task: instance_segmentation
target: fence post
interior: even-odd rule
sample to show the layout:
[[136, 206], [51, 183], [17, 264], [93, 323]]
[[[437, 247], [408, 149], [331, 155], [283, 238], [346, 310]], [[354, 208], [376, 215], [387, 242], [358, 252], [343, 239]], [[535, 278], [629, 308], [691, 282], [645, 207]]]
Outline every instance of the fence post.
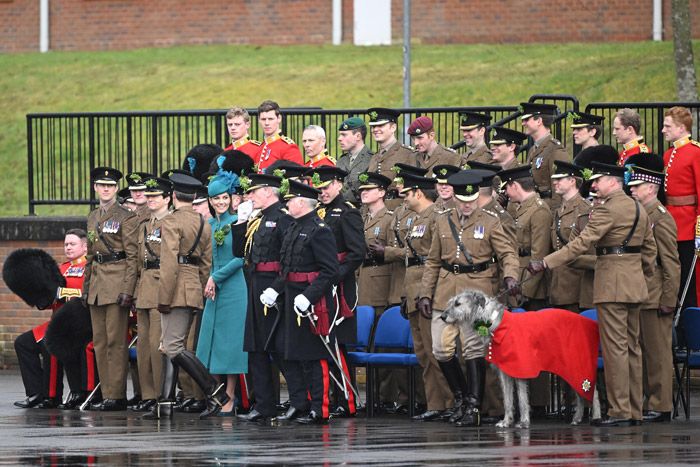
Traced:
[[151, 143], [152, 155], [153, 173], [158, 174], [162, 172], [161, 168], [159, 167], [158, 160], [158, 135], [157, 137], [158, 129], [158, 116], [154, 115], [153, 114], [151, 124]]
[[27, 116], [26, 120], [27, 130], [27, 154], [28, 158], [27, 162], [28, 178], [28, 201], [29, 215], [35, 216], [34, 202], [34, 187], [33, 178], [34, 174], [33, 165], [33, 135], [32, 120], [30, 116]]

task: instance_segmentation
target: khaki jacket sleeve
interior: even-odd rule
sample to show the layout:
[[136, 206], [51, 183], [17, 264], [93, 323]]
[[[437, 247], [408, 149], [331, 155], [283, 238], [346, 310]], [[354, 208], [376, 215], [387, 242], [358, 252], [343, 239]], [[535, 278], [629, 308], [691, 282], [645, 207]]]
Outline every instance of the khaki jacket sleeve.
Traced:
[[135, 291], [136, 284], [138, 277], [138, 236], [139, 218], [135, 215], [131, 215], [123, 221], [122, 243], [126, 254], [126, 269], [123, 281], [121, 292], [128, 295], [133, 296]]
[[178, 279], [179, 267], [177, 257], [179, 253], [180, 243], [180, 233], [175, 216], [171, 215], [165, 217], [161, 229], [161, 250], [160, 273], [158, 296], [158, 305], [171, 305]]
[[680, 264], [677, 247], [677, 229], [674, 221], [668, 217], [656, 223], [654, 227], [654, 234], [657, 246], [657, 253], [662, 270], [663, 281], [662, 282], [662, 294], [660, 300], [660, 304], [675, 308], [677, 304], [680, 285]]
[[199, 243], [202, 245], [202, 253], [200, 258], [199, 271], [199, 276], [202, 286], [202, 290], [204, 290], [210, 274], [212, 261], [212, 238], [211, 227], [209, 223], [205, 222], [203, 227], [202, 236]]
[[599, 240], [612, 228], [614, 221], [613, 215], [605, 204], [603, 204], [595, 209], [588, 222], [581, 234], [561, 249], [546, 256], [544, 260], [548, 268], [554, 268], [568, 263], [572, 261], [589, 250], [590, 246]]
[[441, 266], [441, 244], [439, 235], [438, 220], [430, 226], [431, 232], [431, 244], [430, 249], [424, 268], [424, 273], [422, 279], [420, 292], [418, 296], [420, 298], [427, 297], [432, 299], [438, 279]]
[[584, 254], [578, 257], [573, 261], [569, 265], [570, 267], [578, 269], [587, 270], [594, 270], [597, 258], [596, 256], [591, 254], [589, 255]]
[[[642, 267], [644, 274], [647, 279], [653, 275], [655, 271], [656, 265], [657, 247], [652, 228], [646, 215], [642, 221], [644, 221], [646, 226], [644, 233], [644, 237], [641, 250], [642, 262]], [[645, 215], [647, 213], [643, 211]]]
[[504, 278], [509, 277], [516, 279], [519, 277], [519, 259], [515, 251], [515, 248], [510, 237], [503, 228], [499, 221], [490, 234], [491, 241], [491, 245], [496, 254]]

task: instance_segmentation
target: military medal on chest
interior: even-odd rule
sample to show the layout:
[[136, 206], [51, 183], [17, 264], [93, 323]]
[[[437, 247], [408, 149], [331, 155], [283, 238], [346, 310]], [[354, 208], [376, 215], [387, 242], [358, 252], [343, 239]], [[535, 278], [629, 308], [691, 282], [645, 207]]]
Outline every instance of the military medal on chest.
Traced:
[[483, 225], [476, 225], [474, 229], [474, 238], [477, 239], [484, 239], [485, 229]]
[[118, 233], [120, 225], [119, 221], [109, 220], [103, 223], [102, 228], [102, 232], [105, 233], [110, 234], [114, 234]]
[[537, 157], [535, 160], [535, 167], [536, 169], [540, 169], [543, 163], [543, 157]]
[[148, 235], [147, 240], [149, 242], [161, 243], [161, 231], [160, 227], [158, 228], [157, 228], [152, 232]]

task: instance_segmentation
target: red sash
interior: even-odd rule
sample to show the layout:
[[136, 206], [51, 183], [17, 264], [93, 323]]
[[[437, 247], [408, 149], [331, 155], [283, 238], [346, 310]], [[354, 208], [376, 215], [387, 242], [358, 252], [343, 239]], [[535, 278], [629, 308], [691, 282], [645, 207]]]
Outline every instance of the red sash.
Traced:
[[[318, 302], [314, 304], [314, 313], [317, 317], [317, 319], [315, 327], [310, 324], [312, 333], [316, 335], [328, 336], [330, 331], [330, 318], [325, 298], [323, 295]], [[287, 275], [287, 280], [291, 282], [304, 283], [311, 283], [319, 276], [319, 272], [313, 271], [315, 272], [289, 272]]]
[[[344, 291], [344, 286], [342, 280], [338, 285], [338, 293], [340, 308], [340, 315], [344, 318], [352, 318], [354, 315], [353, 310], [348, 304], [345, 298]], [[337, 258], [340, 263], [344, 262], [348, 252], [342, 252], [337, 254]]]

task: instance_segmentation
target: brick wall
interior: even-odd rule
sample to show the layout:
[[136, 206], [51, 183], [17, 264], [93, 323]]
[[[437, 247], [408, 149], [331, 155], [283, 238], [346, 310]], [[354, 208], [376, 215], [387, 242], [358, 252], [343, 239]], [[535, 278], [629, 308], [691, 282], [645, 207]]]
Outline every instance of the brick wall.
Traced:
[[[50, 46], [52, 50], [104, 50], [188, 44], [331, 44], [332, 32], [332, 1], [326, 0], [51, 0]], [[412, 2], [412, 37], [416, 42], [437, 44], [460, 43], [507, 43], [648, 40], [652, 34], [652, 0], [575, 0], [564, 2], [552, 0], [430, 0], [422, 2]], [[39, 25], [38, 0], [0, 0], [0, 52], [38, 51], [38, 31]], [[343, 41], [353, 43], [353, 0], [343, 0]], [[397, 43], [401, 41], [403, 0], [392, 0], [392, 35]], [[670, 0], [664, 0], [664, 39], [671, 39], [670, 14]], [[695, 36], [700, 38], [700, 0], [689, 0], [694, 14]]]
[[[85, 218], [8, 218], [0, 219], [0, 270], [8, 255], [17, 249], [24, 248], [39, 248], [45, 250], [55, 258], [58, 263], [65, 261], [63, 250], [63, 237], [66, 230], [77, 227], [85, 228]], [[38, 310], [27, 305], [7, 288], [4, 281], [0, 281], [0, 370], [16, 365], [17, 360], [13, 344], [15, 339], [18, 335], [47, 320], [50, 315], [50, 311]]]

